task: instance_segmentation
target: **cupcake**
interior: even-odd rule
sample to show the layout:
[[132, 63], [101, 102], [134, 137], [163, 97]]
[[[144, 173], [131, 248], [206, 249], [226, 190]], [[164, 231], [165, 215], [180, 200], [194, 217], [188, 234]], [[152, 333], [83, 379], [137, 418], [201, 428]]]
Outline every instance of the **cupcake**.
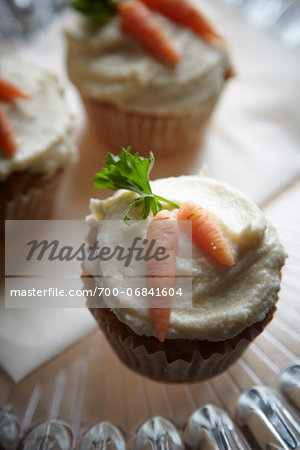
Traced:
[[[105, 169], [96, 176], [95, 185], [100, 188], [104, 186], [116, 189], [118, 184], [128, 184], [132, 190], [122, 189], [106, 200], [92, 199], [90, 203], [91, 215], [87, 218], [91, 225], [90, 244], [96, 240], [98, 247], [130, 249], [128, 243], [136, 236], [141, 237], [139, 242], [148, 244], [154, 235], [159, 246], [164, 245], [170, 257], [166, 264], [134, 257], [125, 271], [124, 257], [104, 258], [94, 257], [85, 261], [83, 274], [86, 287], [93, 288], [97, 294], [87, 304], [114, 350], [125, 364], [138, 373], [162, 382], [194, 382], [207, 379], [220, 373], [233, 364], [255, 337], [260, 334], [274, 314], [280, 283], [280, 274], [286, 255], [275, 230], [255, 204], [241, 193], [224, 183], [208, 177], [204, 174], [154, 180], [150, 185], [150, 192], [147, 186], [147, 169], [151, 168], [152, 162], [123, 151], [120, 157], [108, 156]], [[190, 287], [175, 299], [172, 295], [179, 285], [181, 278], [191, 281]], [[146, 196], [151, 199], [150, 207], [138, 191], [134, 180], [139, 180], [145, 186]], [[139, 219], [125, 224], [123, 218], [129, 216]], [[127, 171], [125, 176], [122, 168], [127, 160]], [[190, 234], [185, 228], [184, 224], [191, 224]], [[163, 286], [170, 295], [163, 298]], [[161, 225], [153, 231], [154, 222]], [[142, 289], [146, 289], [146, 297], [141, 295]], [[140, 179], [135, 171], [140, 169]], [[154, 297], [150, 287], [155, 289]], [[173, 230], [177, 225], [177, 235]]]
[[64, 102], [63, 90], [54, 74], [28, 62], [24, 62], [14, 58], [6, 57], [0, 59], [0, 187], [0, 219], [44, 219], [50, 217], [56, 191], [65, 168], [76, 159], [76, 151], [72, 136], [71, 119]]
[[103, 140], [117, 154], [123, 145], [131, 145], [142, 154], [148, 154], [149, 148], [157, 154], [192, 151], [199, 147], [209, 120], [225, 83], [232, 74], [231, 65], [225, 43], [204, 17], [202, 9], [197, 2], [172, 0], [155, 1], [145, 0], [126, 0], [118, 3], [118, 7], [114, 7], [114, 2], [102, 2], [110, 5], [104, 16], [103, 8], [93, 8], [91, 2], [72, 2], [81, 12], [75, 14], [66, 29], [67, 45], [67, 68], [70, 79], [78, 90], [91, 120], [95, 125]]

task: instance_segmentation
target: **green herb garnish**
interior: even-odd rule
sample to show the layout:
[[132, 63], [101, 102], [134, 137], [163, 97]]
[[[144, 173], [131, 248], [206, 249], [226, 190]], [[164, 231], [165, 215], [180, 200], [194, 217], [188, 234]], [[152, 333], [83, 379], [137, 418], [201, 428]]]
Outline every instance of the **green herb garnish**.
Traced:
[[124, 219], [125, 222], [131, 220], [128, 214], [133, 206], [137, 207], [142, 205], [142, 210], [138, 219], [143, 219], [147, 218], [151, 210], [154, 217], [159, 210], [163, 209], [162, 202], [166, 203], [175, 208], [180, 208], [177, 204], [153, 193], [152, 192], [149, 181], [149, 175], [154, 163], [154, 155], [150, 151], [149, 158], [145, 158], [139, 155], [139, 153], [131, 154], [131, 147], [127, 147], [127, 149], [123, 148], [119, 156], [108, 153], [105, 160], [105, 164], [107, 167], [102, 169], [98, 174], [97, 172], [93, 181], [96, 188], [100, 189], [105, 188], [109, 188], [113, 190], [125, 189], [138, 193], [139, 197], [132, 201], [126, 209]]
[[116, 0], [71, 0], [71, 6], [82, 13], [94, 19], [102, 25], [106, 23], [116, 12], [116, 8], [117, 4]]

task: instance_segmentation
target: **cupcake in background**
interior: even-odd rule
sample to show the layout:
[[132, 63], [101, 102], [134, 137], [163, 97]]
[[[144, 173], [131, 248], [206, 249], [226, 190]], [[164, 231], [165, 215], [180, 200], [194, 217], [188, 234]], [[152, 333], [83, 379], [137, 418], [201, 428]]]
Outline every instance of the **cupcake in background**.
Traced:
[[[130, 250], [129, 243], [139, 236], [139, 241], [151, 246], [153, 237], [156, 243], [150, 252], [152, 257], [157, 248], [165, 248], [168, 258], [157, 260], [132, 259], [127, 270], [122, 259], [93, 257], [85, 262], [83, 278], [87, 289], [102, 292], [102, 297], [88, 298], [88, 306], [112, 347], [123, 363], [135, 371], [158, 381], [169, 382], [196, 382], [212, 377], [224, 371], [238, 359], [252, 341], [261, 333], [272, 318], [275, 311], [281, 276], [281, 269], [285, 262], [286, 254], [274, 228], [255, 204], [243, 194], [224, 183], [208, 177], [204, 174], [160, 179], [149, 183], [147, 176], [153, 164], [152, 154], [148, 160], [124, 151], [119, 157], [108, 155], [105, 168], [95, 176], [95, 187], [123, 188], [105, 200], [92, 199], [90, 203], [91, 214], [88, 218], [91, 225], [90, 249], [96, 240], [98, 247], [112, 250], [116, 247]], [[187, 234], [182, 224], [191, 221], [191, 233]], [[181, 276], [185, 279], [191, 279], [190, 287], [182, 285]], [[128, 221], [128, 215], [137, 219], [128, 225], [123, 222], [124, 217]], [[189, 244], [192, 251], [187, 251]]]
[[80, 10], [73, 15], [66, 30], [67, 45], [67, 68], [70, 79], [79, 91], [89, 116], [99, 132], [103, 140], [116, 154], [123, 145], [131, 145], [142, 154], [148, 154], [149, 147], [157, 155], [177, 152], [191, 152], [199, 147], [211, 115], [226, 81], [232, 75], [231, 64], [225, 42], [206, 19], [201, 5], [191, 0], [126, 0], [119, 2], [101, 0], [94, 2], [88, 0], [80, 1], [74, 0], [72, 5]]
[[76, 148], [72, 136], [71, 117], [67, 110], [63, 96], [63, 90], [54, 74], [31, 63], [22, 61], [15, 58], [5, 57], [0, 60], [0, 198], [0, 219], [46, 219], [51, 217], [56, 191], [65, 169], [68, 165], [76, 159]]

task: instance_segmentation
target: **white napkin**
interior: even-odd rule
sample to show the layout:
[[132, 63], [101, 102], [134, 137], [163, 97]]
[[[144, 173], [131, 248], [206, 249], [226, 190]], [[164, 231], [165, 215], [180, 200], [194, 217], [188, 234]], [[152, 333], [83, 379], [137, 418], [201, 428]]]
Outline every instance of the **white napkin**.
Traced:
[[[260, 204], [279, 192], [288, 184], [300, 175], [300, 70], [299, 51], [288, 50], [276, 39], [246, 23], [245, 19], [232, 8], [218, 0], [212, 2], [218, 10], [218, 14], [228, 40], [237, 75], [235, 79], [228, 83], [214, 116], [204, 150], [199, 155], [198, 165], [207, 164], [211, 176], [221, 179], [242, 190]], [[39, 366], [83, 337], [95, 328], [95, 324], [89, 312], [83, 308], [78, 309], [21, 310], [7, 309], [2, 305], [0, 309], [0, 364], [16, 383]], [[63, 75], [63, 38], [59, 32], [59, 20], [49, 27], [45, 34], [39, 36], [28, 45], [17, 45], [14, 51], [27, 59], [36, 61], [54, 69]], [[79, 124], [83, 113], [77, 109], [77, 120]], [[11, 51], [11, 48], [1, 46], [3, 51]], [[71, 101], [77, 104], [75, 96]], [[71, 98], [74, 92], [70, 89]]]
[[5, 309], [3, 304], [0, 303], [0, 361], [3, 368], [15, 382], [19, 381], [38, 367], [93, 331], [97, 326], [95, 321], [88, 310], [83, 308], [53, 309]]

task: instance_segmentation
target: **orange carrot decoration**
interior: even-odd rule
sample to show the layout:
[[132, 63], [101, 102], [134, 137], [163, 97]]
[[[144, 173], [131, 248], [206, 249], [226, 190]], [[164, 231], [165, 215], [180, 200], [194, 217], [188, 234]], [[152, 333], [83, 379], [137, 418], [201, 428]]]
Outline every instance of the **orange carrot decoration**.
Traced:
[[0, 77], [0, 99], [7, 101], [11, 101], [15, 99], [15, 98], [30, 99], [30, 96], [25, 93], [17, 86]]
[[216, 42], [220, 43], [224, 41], [224, 40], [213, 28], [206, 18], [200, 13], [198, 9], [191, 4], [188, 0], [142, 0], [149, 8], [160, 12], [173, 21], [184, 26], [187, 26], [206, 41], [210, 43]]
[[193, 201], [185, 201], [180, 207], [177, 216], [178, 220], [192, 220], [192, 234], [193, 238], [198, 245], [208, 253], [217, 261], [221, 264], [228, 266], [234, 265], [234, 258], [231, 250], [227, 243], [225, 238], [222, 232], [216, 223], [212, 215], [206, 210]]
[[227, 81], [228, 79], [236, 77], [236, 73], [233, 68], [230, 68], [227, 72], [224, 77], [224, 80]]
[[[5, 112], [0, 105], [0, 147], [10, 159], [15, 153], [17, 148], [12, 128]], [[16, 98], [26, 99], [30, 99], [30, 96], [23, 92], [20, 88], [4, 79], [0, 76], [0, 99], [6, 101], [12, 101]]]
[[14, 154], [16, 150], [16, 142], [15, 142], [12, 128], [5, 112], [1, 106], [0, 107], [0, 149], [2, 149], [8, 157], [12, 157]]
[[176, 255], [178, 243], [178, 232], [177, 223], [174, 219], [169, 211], [165, 210], [160, 210], [152, 220], [147, 231], [147, 238], [149, 243], [155, 238], [155, 246], [150, 253], [152, 257], [157, 247], [164, 247], [166, 250], [167, 259], [158, 261], [153, 258], [148, 261], [147, 269], [148, 281], [148, 289], [153, 291], [155, 295], [148, 295], [150, 314], [158, 339], [162, 342], [164, 341], [168, 330], [172, 301], [172, 297], [161, 295], [163, 288], [169, 289], [174, 286], [176, 262]]
[[138, 0], [127, 0], [118, 4], [118, 11], [121, 17], [123, 29], [136, 38], [152, 53], [166, 63], [174, 65], [180, 60], [180, 53], [173, 45], [169, 38], [160, 26], [152, 12], [142, 3]]

